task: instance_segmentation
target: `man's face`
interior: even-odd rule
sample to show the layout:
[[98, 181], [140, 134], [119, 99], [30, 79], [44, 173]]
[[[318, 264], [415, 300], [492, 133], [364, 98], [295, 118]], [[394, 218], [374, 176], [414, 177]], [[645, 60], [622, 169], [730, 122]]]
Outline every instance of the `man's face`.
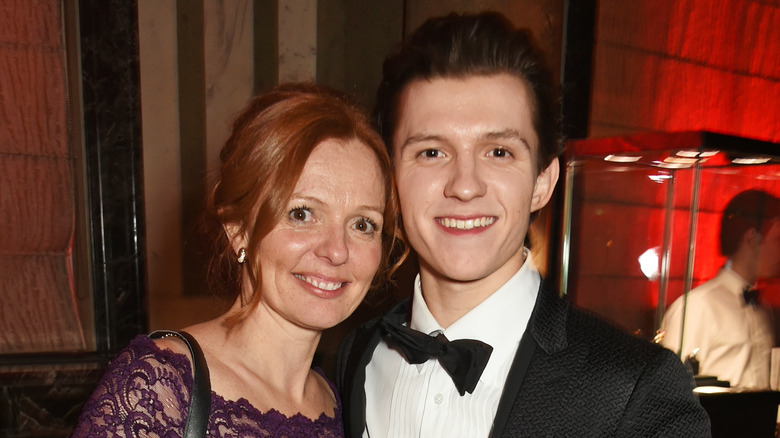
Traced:
[[757, 276], [760, 278], [776, 278], [780, 277], [780, 220], [772, 220], [771, 224], [761, 237], [761, 241], [759, 249], [758, 262], [758, 269]]
[[404, 228], [409, 242], [419, 256], [421, 273], [448, 282], [478, 282], [496, 290], [523, 265], [523, 242], [527, 232], [530, 213], [547, 204], [558, 176], [557, 159], [540, 174], [535, 167], [539, 144], [533, 126], [529, 94], [526, 84], [514, 75], [500, 74], [489, 76], [474, 76], [463, 79], [439, 78], [428, 81], [418, 80], [409, 84], [401, 96], [397, 128], [393, 136], [395, 168]]

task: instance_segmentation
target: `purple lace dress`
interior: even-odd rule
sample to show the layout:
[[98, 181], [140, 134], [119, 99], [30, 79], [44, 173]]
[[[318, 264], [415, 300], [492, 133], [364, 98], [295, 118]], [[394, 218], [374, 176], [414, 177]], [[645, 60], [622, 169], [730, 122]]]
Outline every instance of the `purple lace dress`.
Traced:
[[[137, 337], [114, 359], [84, 407], [72, 437], [153, 437], [170, 438], [182, 436], [188, 410], [192, 379], [189, 359], [184, 355], [161, 349], [147, 337], [142, 335]], [[289, 418], [275, 410], [261, 413], [246, 400], [230, 401], [211, 391], [211, 408], [207, 434], [212, 437], [315, 437], [335, 438], [344, 436], [341, 414], [341, 402], [338, 396], [334, 419], [323, 413], [317, 420], [310, 420], [299, 413]], [[331, 389], [337, 394], [333, 383], [329, 382]]]

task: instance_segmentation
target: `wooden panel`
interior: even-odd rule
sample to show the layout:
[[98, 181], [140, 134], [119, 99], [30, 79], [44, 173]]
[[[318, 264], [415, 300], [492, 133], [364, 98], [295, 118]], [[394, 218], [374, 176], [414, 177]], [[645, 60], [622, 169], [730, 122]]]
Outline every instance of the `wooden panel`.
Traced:
[[69, 276], [69, 258], [65, 256], [8, 256], [0, 255], [0, 294], [3, 303], [0, 307], [0, 353], [18, 353], [48, 351], [73, 351], [82, 350], [85, 345], [76, 308], [75, 297], [71, 295]]
[[642, 0], [627, 2], [616, 0], [602, 0], [599, 5], [595, 43], [590, 136], [617, 135], [640, 131], [673, 131], [702, 129], [780, 142], [780, 114], [777, 103], [780, 99], [780, 14], [779, 1], [728, 0], [716, 8], [708, 2], [689, 0]]
[[748, 0], [731, 0], [723, 2], [719, 8], [708, 2], [689, 0], [601, 0], [599, 8], [599, 25], [597, 29], [597, 40], [630, 47], [721, 69], [751, 75], [780, 79], [780, 43], [780, 8], [777, 2], [760, 2]]
[[67, 134], [66, 101], [63, 60], [63, 50], [59, 34], [60, 17], [56, 2], [2, 2], [0, 9], [0, 152], [63, 156], [67, 155]]
[[3, 226], [0, 241], [0, 354], [83, 350], [85, 346], [72, 284], [71, 251], [75, 209], [72, 155], [69, 151], [67, 119], [66, 79], [62, 30], [61, 2], [49, 0], [15, 0], [0, 2], [0, 222]]
[[66, 159], [47, 157], [38, 157], [0, 154], [0, 221], [4, 228], [0, 236], [0, 254], [66, 253], [69, 249], [74, 223], [73, 187], [70, 161]]
[[48, 0], [5, 0], [0, 3], [0, 42], [14, 41], [23, 44], [54, 46], [59, 47], [61, 43], [61, 29], [60, 2]]
[[748, 76], [666, 58], [619, 47], [602, 45], [596, 52], [594, 67], [592, 105], [591, 109], [592, 123], [600, 125], [630, 127], [638, 131], [645, 130], [679, 131], [688, 130], [708, 130], [780, 142], [780, 121], [777, 103], [780, 99], [780, 81]]
[[683, 59], [702, 62], [713, 67], [748, 75], [767, 76], [775, 80], [780, 79], [780, 66], [776, 61], [780, 56], [780, 30], [777, 26], [780, 22], [780, 10], [767, 4], [745, 0], [730, 0], [728, 7], [714, 7], [706, 2], [686, 0], [684, 8], [673, 8], [671, 19], [672, 26], [666, 49], [669, 54]]
[[608, 46], [598, 46], [594, 54], [593, 75], [593, 87], [591, 99], [591, 123], [627, 127], [637, 130], [652, 130], [654, 100], [663, 98], [657, 86], [659, 59], [642, 54], [635, 53], [625, 49]]

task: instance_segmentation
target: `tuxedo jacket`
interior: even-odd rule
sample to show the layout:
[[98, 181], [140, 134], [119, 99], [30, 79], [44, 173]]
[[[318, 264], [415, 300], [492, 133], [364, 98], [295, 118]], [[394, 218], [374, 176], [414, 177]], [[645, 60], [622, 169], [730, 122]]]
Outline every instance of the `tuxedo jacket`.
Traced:
[[[692, 391], [694, 385], [692, 376], [675, 354], [655, 344], [635, 337], [597, 317], [575, 308], [543, 286], [539, 291], [531, 317], [506, 381], [490, 437], [711, 437], [709, 417]], [[346, 337], [340, 348], [337, 367], [337, 384], [341, 393], [346, 436], [356, 438], [361, 436], [365, 428], [365, 369], [383, 336], [378, 318], [369, 322]], [[399, 304], [407, 310], [398, 314], [408, 316], [409, 298]]]

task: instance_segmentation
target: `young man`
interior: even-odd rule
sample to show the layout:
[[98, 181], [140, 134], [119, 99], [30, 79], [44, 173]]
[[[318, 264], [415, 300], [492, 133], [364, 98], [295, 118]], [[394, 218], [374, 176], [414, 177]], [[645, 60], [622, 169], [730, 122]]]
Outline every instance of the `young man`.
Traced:
[[428, 20], [384, 63], [384, 77], [378, 93], [377, 119], [393, 157], [404, 229], [409, 243], [418, 255], [420, 270], [411, 299], [404, 301], [385, 316], [362, 327], [345, 340], [340, 353], [339, 378], [347, 435], [352, 437], [621, 436], [709, 436], [709, 419], [692, 393], [692, 378], [674, 354], [660, 347], [635, 338], [568, 306], [557, 294], [542, 287], [531, 256], [523, 244], [531, 217], [548, 202], [559, 175], [557, 157], [561, 151], [556, 98], [550, 74], [529, 33], [516, 29], [499, 13], [452, 15]]
[[780, 274], [780, 199], [760, 190], [747, 190], [733, 197], [724, 209], [721, 217], [720, 252], [729, 259], [717, 276], [677, 299], [665, 313], [662, 328], [665, 332], [661, 343], [681, 356], [684, 361], [692, 355], [698, 361], [700, 374], [714, 376], [734, 387], [770, 389], [770, 355], [775, 343], [771, 311], [761, 305], [756, 295], [749, 293], [758, 279], [777, 278]]

